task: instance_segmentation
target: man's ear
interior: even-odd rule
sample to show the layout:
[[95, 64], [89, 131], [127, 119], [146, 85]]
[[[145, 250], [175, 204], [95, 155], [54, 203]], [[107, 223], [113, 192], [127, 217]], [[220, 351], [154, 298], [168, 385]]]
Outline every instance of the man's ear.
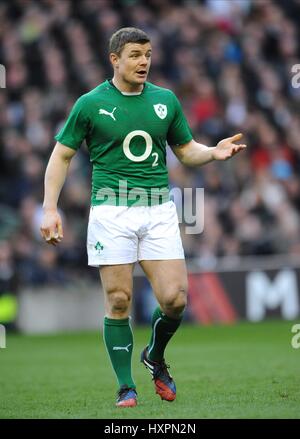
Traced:
[[119, 66], [119, 59], [118, 55], [112, 52], [112, 53], [109, 54], [110, 61], [112, 65], [114, 68], [118, 68]]

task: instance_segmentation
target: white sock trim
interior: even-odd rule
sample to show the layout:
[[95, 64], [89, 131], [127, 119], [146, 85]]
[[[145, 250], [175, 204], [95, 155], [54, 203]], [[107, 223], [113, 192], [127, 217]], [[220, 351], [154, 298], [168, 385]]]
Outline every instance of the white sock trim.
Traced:
[[153, 335], [154, 333], [152, 345], [148, 348], [148, 352], [149, 354], [152, 350], [154, 346], [156, 338], [156, 328], [158, 324], [162, 319], [161, 316], [155, 323], [153, 329]]

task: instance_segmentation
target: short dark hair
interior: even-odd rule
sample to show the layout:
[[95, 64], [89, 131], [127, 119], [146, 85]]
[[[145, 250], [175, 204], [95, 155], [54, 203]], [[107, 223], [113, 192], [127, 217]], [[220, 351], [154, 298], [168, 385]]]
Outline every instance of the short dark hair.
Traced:
[[109, 41], [109, 53], [114, 53], [120, 55], [126, 43], [137, 43], [144, 44], [150, 42], [150, 38], [145, 32], [140, 29], [133, 27], [124, 27], [115, 32], [111, 37]]

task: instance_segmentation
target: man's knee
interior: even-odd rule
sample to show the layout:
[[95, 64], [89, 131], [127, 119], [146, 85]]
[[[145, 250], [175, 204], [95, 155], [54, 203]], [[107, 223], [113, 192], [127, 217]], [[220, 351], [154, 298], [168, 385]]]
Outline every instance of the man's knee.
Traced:
[[171, 316], [169, 317], [175, 317], [175, 318], [181, 315], [185, 308], [187, 304], [187, 290], [185, 287], [181, 286], [181, 287], [176, 288], [172, 291], [168, 292], [166, 292], [165, 296], [161, 304], [162, 309], [165, 313], [166, 314]]
[[131, 292], [123, 289], [118, 289], [107, 292], [107, 296], [109, 309], [112, 314], [126, 314], [128, 311], [130, 306], [131, 300]]

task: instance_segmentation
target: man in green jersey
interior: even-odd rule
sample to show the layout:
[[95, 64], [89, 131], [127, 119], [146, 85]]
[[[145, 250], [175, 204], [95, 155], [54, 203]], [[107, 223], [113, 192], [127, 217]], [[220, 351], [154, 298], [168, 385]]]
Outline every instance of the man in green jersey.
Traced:
[[176, 387], [164, 359], [164, 352], [167, 344], [180, 325], [187, 298], [187, 274], [175, 206], [168, 196], [168, 174], [166, 164], [166, 144], [170, 145], [179, 160], [185, 165], [199, 166], [215, 160], [226, 160], [247, 146], [233, 143], [241, 138], [241, 134], [222, 140], [213, 148], [198, 143], [194, 140], [178, 100], [172, 91], [146, 82], [151, 60], [151, 45], [148, 35], [137, 28], [122, 28], [111, 36], [109, 49], [110, 59], [114, 72], [113, 78], [104, 82], [77, 100], [63, 128], [55, 137], [57, 142], [50, 158], [45, 175], [44, 215], [40, 232], [47, 243], [57, 245], [63, 238], [62, 221], [57, 209], [58, 198], [65, 180], [70, 161], [85, 139], [93, 166], [91, 205], [87, 241], [88, 264], [99, 267], [105, 297], [104, 340], [112, 365], [117, 377], [119, 388], [116, 405], [120, 407], [131, 407], [137, 404], [136, 386], [131, 374], [131, 363], [133, 340], [129, 317], [132, 295], [133, 272], [134, 264], [138, 261], [150, 282], [159, 305], [152, 315], [152, 332], [149, 342], [141, 355], [141, 361], [152, 375], [156, 392], [163, 400], [172, 401], [176, 398]]

